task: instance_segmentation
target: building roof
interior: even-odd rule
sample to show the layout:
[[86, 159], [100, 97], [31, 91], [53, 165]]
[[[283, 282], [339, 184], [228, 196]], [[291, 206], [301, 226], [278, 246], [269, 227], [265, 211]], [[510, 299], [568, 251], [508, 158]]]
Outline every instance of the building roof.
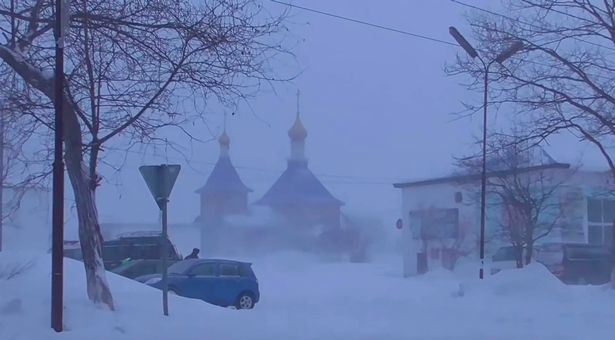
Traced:
[[307, 137], [307, 131], [303, 125], [298, 111], [297, 114], [296, 119], [292, 127], [288, 130], [288, 135], [292, 141], [302, 141], [306, 139]]
[[[392, 184], [396, 188], [403, 188], [437, 184], [455, 182], [459, 183], [462, 182], [469, 182], [481, 179], [481, 173], [473, 173], [471, 174], [454, 174], [449, 176], [443, 177], [396, 183]], [[498, 176], [504, 176], [508, 174], [512, 174], [514, 172], [520, 173], [550, 169], [566, 169], [570, 168], [570, 164], [566, 163], [559, 163], [556, 162], [552, 163], [537, 165], [513, 169], [492, 171], [487, 173], [487, 177]]]
[[246, 193], [253, 191], [243, 183], [231, 161], [229, 157], [220, 157], [204, 186], [195, 191], [198, 193]]
[[311, 171], [307, 166], [307, 162], [293, 161], [289, 161], [287, 168], [273, 185], [260, 200], [254, 203], [260, 205], [274, 206], [295, 205], [307, 206], [312, 205], [335, 205], [340, 206], [345, 204], [336, 198], [331, 194]]

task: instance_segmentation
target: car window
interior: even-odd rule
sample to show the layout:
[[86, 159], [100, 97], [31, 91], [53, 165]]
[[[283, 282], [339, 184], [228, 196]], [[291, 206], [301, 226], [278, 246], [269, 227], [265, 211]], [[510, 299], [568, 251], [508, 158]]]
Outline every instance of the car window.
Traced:
[[103, 245], [102, 253], [104, 261], [121, 261], [125, 259], [130, 257], [130, 253], [129, 248], [125, 245], [115, 243]]
[[239, 266], [236, 264], [220, 264], [220, 275], [223, 276], [240, 276]]
[[240, 275], [243, 277], [250, 277], [254, 278], [255, 276], [255, 275], [249, 264], [244, 265], [240, 266]]
[[215, 274], [215, 264], [213, 263], [204, 263], [198, 265], [194, 267], [190, 270], [190, 273], [197, 276], [214, 276]]

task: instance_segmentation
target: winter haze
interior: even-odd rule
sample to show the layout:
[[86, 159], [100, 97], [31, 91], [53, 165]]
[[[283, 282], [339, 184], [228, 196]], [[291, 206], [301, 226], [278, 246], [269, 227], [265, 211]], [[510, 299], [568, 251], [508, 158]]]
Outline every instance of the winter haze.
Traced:
[[[0, 0], [0, 94], [3, 136], [0, 259], [0, 339], [554, 339], [611, 339], [615, 333], [615, 153], [615, 99], [611, 94], [615, 84], [615, 5], [614, 1], [514, 0], [189, 0], [173, 1], [69, 0], [70, 27], [64, 64], [66, 91], [55, 93], [53, 14], [53, 0]], [[13, 185], [16, 180], [51, 169], [55, 94], [64, 97], [64, 245], [52, 251], [52, 176], [48, 172], [37, 188]], [[101, 111], [103, 131], [130, 120], [173, 66], [181, 70], [178, 82], [163, 90], [144, 116], [101, 145], [98, 165], [99, 187], [89, 172], [96, 143], [89, 144], [97, 104]], [[168, 201], [168, 239], [160, 234], [163, 216], [139, 170], [140, 165], [180, 164], [181, 170]], [[91, 73], [106, 72], [89, 52], [119, 69], [97, 95]], [[487, 136], [484, 159], [480, 157], [483, 128], [483, 77], [489, 76]], [[63, 264], [63, 304], [49, 294]], [[44, 162], [6, 170], [24, 154], [45, 158]], [[468, 48], [448, 29], [453, 25], [478, 52], [479, 58], [468, 58]], [[222, 92], [223, 98], [201, 96], [186, 84]], [[133, 41], [136, 45], [112, 50], [113, 39]], [[140, 89], [142, 95], [122, 97], [123, 86]], [[198, 48], [183, 65], [175, 54]], [[263, 77], [255, 87], [237, 85], [256, 82], [241, 72]], [[263, 70], [257, 63], [259, 48], [266, 50]], [[107, 91], [122, 98], [108, 107]], [[174, 112], [187, 121], [173, 127]], [[215, 4], [214, 8], [198, 13], [196, 8]], [[106, 98], [102, 105], [89, 97]], [[261, 19], [268, 25], [250, 27]], [[77, 143], [79, 126], [84, 143]]]

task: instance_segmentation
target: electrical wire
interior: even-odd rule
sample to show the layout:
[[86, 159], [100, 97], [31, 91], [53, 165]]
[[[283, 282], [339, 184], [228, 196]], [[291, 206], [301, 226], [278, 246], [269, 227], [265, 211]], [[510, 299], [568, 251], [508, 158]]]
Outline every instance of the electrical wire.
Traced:
[[[407, 180], [407, 178], [371, 177], [360, 177], [356, 176], [340, 175], [321, 173], [313, 173], [325, 182], [345, 184], [378, 184], [389, 185], [395, 182], [402, 182]], [[272, 177], [279, 176], [284, 170], [280, 169], [262, 168], [258, 167], [241, 165], [234, 165], [236, 169], [265, 173], [271, 175]], [[182, 162], [186, 161], [191, 163], [205, 165], [212, 167], [216, 165], [216, 162], [199, 161], [182, 159], [174, 157], [170, 157], [163, 155], [150, 155], [156, 158], [164, 158], [164, 159], [178, 162]], [[133, 150], [116, 150], [119, 151], [126, 152], [142, 156], [147, 154]], [[209, 175], [194, 168], [192, 170], [205, 176]]]
[[451, 42], [432, 37], [403, 30], [372, 23], [365, 21], [327, 12], [293, 4], [276, 0], [269, 0], [272, 2], [283, 5], [322, 15], [327, 16], [346, 21], [356, 23], [367, 26], [397, 33], [438, 43], [445, 44], [451, 46], [458, 46], [458, 44]]

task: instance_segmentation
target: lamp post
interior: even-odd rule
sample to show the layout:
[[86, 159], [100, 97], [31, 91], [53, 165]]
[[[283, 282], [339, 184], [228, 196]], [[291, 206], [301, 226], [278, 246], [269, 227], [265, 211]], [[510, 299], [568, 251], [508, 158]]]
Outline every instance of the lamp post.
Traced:
[[466, 39], [459, 32], [456, 28], [451, 26], [449, 32], [457, 42], [466, 52], [470, 57], [474, 59], [478, 58], [483, 67], [484, 78], [483, 81], [483, 117], [482, 140], [482, 158], [481, 181], [480, 219], [480, 262], [479, 277], [482, 281], [484, 277], [485, 237], [485, 224], [486, 214], [485, 210], [486, 192], [486, 150], [487, 128], [488, 83], [490, 67], [496, 62], [501, 64], [523, 48], [523, 43], [520, 41], [516, 41], [506, 49], [498, 54], [495, 59], [487, 62], [483, 59]]

